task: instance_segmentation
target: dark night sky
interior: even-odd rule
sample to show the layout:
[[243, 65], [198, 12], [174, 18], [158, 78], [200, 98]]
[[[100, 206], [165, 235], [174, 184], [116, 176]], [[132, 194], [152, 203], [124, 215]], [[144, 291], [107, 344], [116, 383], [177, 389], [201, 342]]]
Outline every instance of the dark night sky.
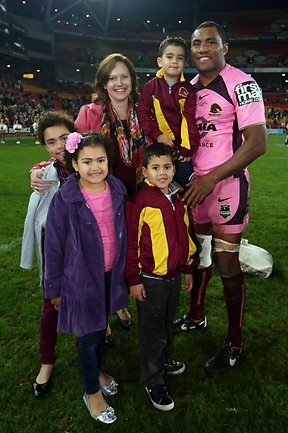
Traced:
[[[173, 29], [174, 31], [191, 30], [195, 24], [199, 24], [204, 19], [214, 19], [220, 22], [227, 18], [232, 12], [239, 11], [266, 10], [279, 9], [283, 11], [283, 17], [288, 18], [288, 0], [170, 0], [113, 0], [112, 4], [108, 30], [158, 31], [164, 27]], [[39, 20], [44, 20], [49, 6], [52, 15], [57, 14], [62, 10], [67, 8], [75, 1], [69, 0], [25, 0], [26, 4], [21, 0], [8, 0], [7, 4], [8, 12], [27, 16]], [[59, 16], [59, 20], [77, 21], [80, 25], [89, 21], [86, 15], [89, 11], [82, 0], [71, 9], [67, 9], [66, 13]], [[86, 0], [86, 4], [90, 7], [100, 21], [104, 23], [106, 19], [108, 0]], [[118, 17], [121, 21], [116, 21]], [[58, 9], [57, 13], [54, 9]]]

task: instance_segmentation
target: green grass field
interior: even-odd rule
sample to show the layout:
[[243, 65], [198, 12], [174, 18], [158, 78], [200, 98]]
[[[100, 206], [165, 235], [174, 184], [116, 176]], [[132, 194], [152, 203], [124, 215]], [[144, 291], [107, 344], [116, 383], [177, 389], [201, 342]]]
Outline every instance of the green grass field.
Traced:
[[[153, 408], [139, 380], [137, 327], [134, 301], [130, 299], [130, 309], [135, 320], [134, 325], [129, 331], [122, 330], [114, 316], [110, 321], [116, 341], [114, 348], [108, 348], [105, 359], [105, 370], [114, 376], [119, 383], [119, 394], [109, 400], [117, 412], [118, 421], [109, 427], [93, 421], [82, 401], [83, 388], [79, 375], [74, 336], [60, 334], [57, 347], [58, 357], [54, 370], [50, 393], [41, 400], [35, 399], [30, 388], [39, 368], [38, 342], [39, 322], [42, 294], [38, 285], [37, 266], [31, 271], [22, 270], [19, 266], [22, 231], [29, 196], [31, 192], [27, 174], [32, 164], [46, 158], [46, 151], [30, 137], [23, 138], [20, 146], [12, 138], [0, 146], [1, 219], [0, 232], [0, 339], [0, 433], [91, 433], [104, 431], [130, 433], [288, 433], [288, 391], [287, 320], [288, 314], [287, 291], [288, 272], [287, 255], [287, 244], [288, 186], [287, 182], [288, 160], [288, 147], [284, 147], [284, 136], [270, 136], [267, 153], [251, 166], [251, 184], [250, 225], [244, 236], [252, 243], [261, 246], [270, 252], [274, 260], [273, 274], [266, 280], [250, 275], [246, 276], [247, 296], [243, 334], [244, 346], [244, 359], [232, 370], [212, 378], [207, 377], [202, 367], [204, 363], [219, 347], [225, 334], [226, 320], [222, 288], [216, 275], [211, 280], [207, 295], [208, 326], [205, 331], [181, 335], [175, 338], [174, 357], [185, 361], [187, 369], [183, 375], [167, 378], [167, 385], [175, 401], [175, 409], [167, 414]], [[189, 296], [182, 292], [179, 313], [185, 312]]]

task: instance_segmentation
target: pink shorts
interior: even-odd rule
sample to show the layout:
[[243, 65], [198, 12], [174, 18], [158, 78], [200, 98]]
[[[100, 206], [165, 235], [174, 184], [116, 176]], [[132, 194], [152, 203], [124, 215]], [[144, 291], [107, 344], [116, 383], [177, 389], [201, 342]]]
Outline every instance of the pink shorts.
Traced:
[[212, 227], [213, 232], [235, 234], [243, 232], [247, 226], [249, 218], [248, 213], [248, 204], [250, 188], [249, 175], [248, 171], [244, 172], [238, 177], [230, 177], [219, 182], [214, 189], [211, 194], [208, 195], [202, 204], [191, 210], [194, 224], [205, 224], [210, 223]]

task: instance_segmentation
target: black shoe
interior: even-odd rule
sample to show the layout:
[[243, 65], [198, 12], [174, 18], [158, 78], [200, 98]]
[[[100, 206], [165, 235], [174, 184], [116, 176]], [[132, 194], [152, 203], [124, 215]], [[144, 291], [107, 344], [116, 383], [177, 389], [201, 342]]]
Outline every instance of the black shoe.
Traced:
[[172, 331], [173, 333], [177, 333], [184, 332], [192, 330], [201, 330], [207, 327], [207, 320], [206, 316], [200, 321], [195, 321], [191, 319], [190, 320], [186, 314], [185, 314], [180, 318], [176, 320], [175, 320], [172, 326]]
[[39, 398], [45, 395], [48, 391], [51, 380], [51, 377], [48, 381], [42, 384], [38, 384], [35, 379], [35, 381], [32, 385], [32, 391], [33, 395], [37, 398]]
[[174, 402], [170, 395], [169, 395], [165, 385], [163, 384], [159, 384], [149, 387], [145, 387], [146, 390], [154, 407], [160, 410], [165, 411], [169, 411], [173, 409], [174, 407]]
[[105, 339], [105, 346], [112, 347], [114, 346], [114, 338], [112, 332], [111, 334], [107, 336], [106, 334]]
[[238, 348], [237, 347], [233, 347], [231, 342], [229, 342], [224, 344], [224, 345], [217, 354], [208, 361], [206, 363], [204, 366], [205, 371], [210, 374], [213, 374], [221, 372], [231, 368], [235, 365], [238, 359], [242, 356], [243, 352], [242, 347]]
[[124, 329], [128, 330], [132, 325], [132, 320], [130, 319], [121, 319], [118, 314], [118, 312], [116, 312], [116, 315], [120, 323], [120, 326]]
[[176, 375], [183, 373], [185, 370], [185, 366], [184, 362], [174, 360], [170, 360], [170, 359], [165, 362], [165, 371], [167, 374]]

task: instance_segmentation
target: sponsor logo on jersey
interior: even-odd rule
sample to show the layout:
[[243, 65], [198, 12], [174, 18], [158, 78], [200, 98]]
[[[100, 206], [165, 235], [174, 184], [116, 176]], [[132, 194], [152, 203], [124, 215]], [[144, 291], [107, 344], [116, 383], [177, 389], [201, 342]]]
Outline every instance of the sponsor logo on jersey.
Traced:
[[212, 115], [219, 115], [217, 116], [221, 115], [222, 109], [222, 107], [217, 103], [212, 103], [210, 106], [210, 110], [209, 114]]
[[229, 204], [224, 204], [220, 205], [220, 216], [223, 216], [221, 217], [226, 218], [230, 216], [231, 214], [231, 208]]
[[216, 125], [203, 117], [199, 117], [195, 119], [199, 133], [199, 135], [200, 139], [201, 139], [207, 135], [209, 131], [217, 131]]
[[199, 100], [201, 100], [210, 94], [205, 94], [201, 96], [199, 96]]
[[199, 145], [197, 146], [201, 147], [205, 147], [212, 148], [214, 147], [214, 143], [212, 142], [199, 142]]
[[263, 101], [262, 92], [260, 88], [256, 82], [254, 81], [247, 81], [236, 86], [234, 90], [235, 92], [237, 101], [239, 106], [241, 106], [249, 104], [255, 102]]
[[178, 95], [184, 98], [187, 98], [188, 94], [188, 90], [184, 87], [183, 86], [179, 88]]

